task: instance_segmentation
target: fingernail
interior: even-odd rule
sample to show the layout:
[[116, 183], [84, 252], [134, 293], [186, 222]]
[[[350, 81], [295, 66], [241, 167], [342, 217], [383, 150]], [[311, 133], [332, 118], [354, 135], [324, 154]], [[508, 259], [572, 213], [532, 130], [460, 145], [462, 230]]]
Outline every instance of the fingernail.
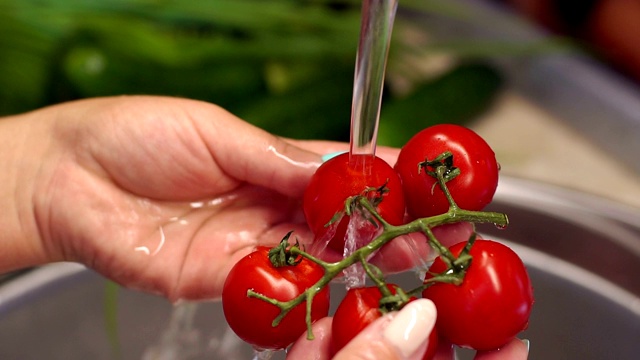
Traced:
[[338, 152], [334, 152], [326, 154], [322, 156], [322, 161], [325, 162], [333, 158], [346, 152], [347, 151], [336, 151]]
[[395, 317], [384, 330], [383, 335], [385, 339], [397, 347], [404, 357], [410, 357], [422, 344], [426, 342], [435, 324], [436, 316], [436, 309], [434, 303], [427, 299], [418, 299], [407, 304]]
[[526, 339], [521, 339], [522, 343], [526, 346], [527, 352], [529, 352], [530, 346], [530, 340]]

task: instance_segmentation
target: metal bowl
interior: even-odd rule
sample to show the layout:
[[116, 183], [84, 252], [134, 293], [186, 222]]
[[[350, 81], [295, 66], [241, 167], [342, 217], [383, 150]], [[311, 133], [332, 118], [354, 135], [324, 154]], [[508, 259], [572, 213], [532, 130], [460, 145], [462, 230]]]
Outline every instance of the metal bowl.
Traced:
[[[640, 211], [569, 190], [511, 178], [503, 178], [491, 209], [508, 213], [512, 224], [505, 231], [486, 225], [478, 229], [487, 237], [502, 239], [521, 255], [527, 265], [534, 285], [536, 300], [529, 329], [520, 336], [531, 341], [531, 359], [637, 359], [640, 349]], [[0, 286], [0, 359], [113, 359], [119, 353], [123, 359], [143, 359], [150, 359], [149, 350], [152, 344], [159, 353], [154, 359], [249, 359], [252, 351], [230, 334], [224, 320], [219, 303], [187, 304], [174, 307], [162, 298], [123, 289], [118, 293], [117, 342], [113, 338], [117, 331], [109, 326], [110, 319], [105, 313], [106, 280], [75, 264], [56, 264], [36, 269], [7, 281]]]

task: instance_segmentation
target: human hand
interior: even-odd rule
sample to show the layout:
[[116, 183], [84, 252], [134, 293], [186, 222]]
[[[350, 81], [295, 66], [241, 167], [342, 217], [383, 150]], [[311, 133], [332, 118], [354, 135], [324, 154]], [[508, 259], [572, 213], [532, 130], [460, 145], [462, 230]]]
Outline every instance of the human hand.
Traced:
[[[388, 314], [376, 320], [365, 329], [334, 356], [334, 360], [366, 359], [371, 360], [421, 360], [422, 356], [428, 345], [429, 335], [435, 324], [436, 310], [432, 301], [425, 299], [418, 299], [408, 304], [398, 312]], [[307, 340], [305, 333], [294, 344], [287, 354], [287, 360], [327, 360], [332, 358], [331, 347], [331, 328], [332, 318], [324, 318], [313, 324], [314, 340]], [[474, 360], [525, 360], [528, 356], [528, 345], [516, 338], [498, 350], [487, 352], [478, 352]], [[445, 343], [441, 343], [433, 360], [450, 360], [454, 358], [452, 346]]]
[[33, 183], [21, 184], [20, 197], [26, 199], [18, 204], [18, 216], [26, 225], [26, 238], [32, 240], [30, 259], [15, 266], [57, 261], [78, 261], [123, 285], [165, 295], [172, 300], [208, 298], [218, 296], [229, 268], [258, 244], [275, 244], [290, 230], [295, 230], [298, 237], [306, 238], [308, 231], [299, 210], [298, 202], [308, 180], [321, 160], [319, 155], [302, 149], [239, 120], [227, 112], [213, 105], [181, 99], [140, 97], [91, 99], [44, 109], [9, 120], [7, 126], [31, 126], [32, 136], [26, 138], [21, 158], [25, 174], [30, 172]]
[[[125, 286], [161, 294], [172, 300], [212, 298], [219, 295], [227, 273], [233, 264], [257, 245], [275, 245], [291, 229], [303, 244], [313, 240], [301, 211], [300, 200], [309, 179], [321, 161], [321, 154], [347, 150], [347, 144], [281, 139], [252, 126], [214, 105], [182, 99], [150, 97], [119, 97], [87, 100], [59, 105], [4, 120], [1, 134], [7, 137], [5, 144], [14, 144], [2, 156], [12, 155], [20, 169], [16, 188], [3, 187], [7, 199], [15, 199], [15, 226], [3, 227], [22, 229], [17, 235], [5, 232], [15, 245], [7, 250], [16, 256], [0, 260], [0, 271], [58, 261], [78, 261]], [[378, 255], [378, 263], [385, 263], [388, 269], [397, 270], [416, 249], [427, 252], [426, 241], [408, 248], [405, 242], [395, 241]], [[393, 165], [398, 150], [380, 148], [379, 154]], [[466, 239], [470, 230], [461, 226], [462, 231], [443, 231], [459, 239]]]
[[[321, 162], [321, 154], [347, 150], [347, 144], [280, 139], [252, 126], [214, 105], [182, 99], [151, 97], [118, 97], [87, 100], [64, 104], [5, 119], [0, 122], [0, 160], [7, 170], [0, 177], [0, 200], [6, 211], [2, 218], [6, 253], [14, 255], [0, 259], [0, 271], [58, 261], [78, 261], [125, 286], [161, 294], [172, 300], [213, 298], [218, 296], [230, 267], [258, 245], [275, 245], [292, 229], [302, 243], [310, 243], [312, 237], [301, 212], [300, 200], [309, 179]], [[427, 251], [414, 246], [427, 243], [410, 237], [408, 242], [393, 242], [378, 254], [377, 265], [398, 271], [414, 253]], [[442, 243], [466, 240], [472, 229], [467, 223], [436, 230]], [[327, 317], [313, 325], [319, 340], [326, 333], [331, 320]], [[397, 150], [380, 148], [377, 154], [393, 165]], [[305, 346], [314, 346], [322, 342], [304, 342]], [[367, 331], [361, 336], [378, 336]]]

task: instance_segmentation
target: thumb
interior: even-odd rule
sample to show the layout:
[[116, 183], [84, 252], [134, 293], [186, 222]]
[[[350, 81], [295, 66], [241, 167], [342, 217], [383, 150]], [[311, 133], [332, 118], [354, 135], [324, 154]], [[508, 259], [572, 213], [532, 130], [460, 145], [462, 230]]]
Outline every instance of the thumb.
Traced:
[[411, 302], [398, 312], [388, 314], [380, 318], [366, 328], [340, 351], [335, 355], [334, 360], [364, 359], [371, 360], [420, 360], [428, 344], [429, 336], [435, 324], [436, 316], [436, 309], [434, 303], [427, 299], [419, 299]]

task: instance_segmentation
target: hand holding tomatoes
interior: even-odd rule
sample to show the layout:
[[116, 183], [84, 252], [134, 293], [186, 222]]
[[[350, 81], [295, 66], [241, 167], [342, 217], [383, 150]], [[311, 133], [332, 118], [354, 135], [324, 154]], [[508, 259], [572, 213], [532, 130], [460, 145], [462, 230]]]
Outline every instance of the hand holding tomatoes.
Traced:
[[[424, 359], [430, 358], [440, 335], [445, 344], [451, 343], [484, 351], [508, 345], [527, 325], [533, 301], [531, 286], [525, 267], [515, 253], [502, 244], [473, 238], [448, 248], [439, 242], [433, 229], [442, 225], [464, 222], [473, 223], [487, 222], [507, 226], [506, 214], [481, 211], [492, 199], [498, 182], [498, 165], [492, 150], [479, 136], [470, 130], [455, 125], [439, 125], [420, 132], [403, 147], [394, 169], [378, 157], [343, 154], [324, 163], [313, 176], [304, 195], [303, 208], [308, 225], [320, 245], [345, 255], [340, 261], [327, 262], [293, 246], [289, 255], [301, 262], [280, 268], [276, 266], [274, 258], [260, 265], [259, 276], [247, 276], [244, 270], [232, 270], [228, 281], [229, 295], [223, 294], [223, 304], [231, 326], [238, 335], [258, 348], [278, 349], [286, 347], [318, 318], [327, 314], [326, 285], [346, 269], [359, 263], [377, 286], [352, 288], [339, 305], [332, 320], [331, 347], [336, 353], [387, 312], [401, 309], [419, 296], [432, 299], [440, 314], [429, 342], [432, 346]], [[371, 272], [368, 262], [372, 255], [398, 236], [413, 233], [422, 234], [430, 246], [439, 253], [422, 285], [408, 292], [385, 282], [383, 272]], [[352, 244], [345, 245], [347, 227], [354, 219], [355, 213], [365, 222], [355, 229], [356, 246], [348, 249]], [[244, 303], [245, 311], [238, 314], [233, 305]], [[285, 276], [287, 267], [301, 276]], [[277, 281], [264, 277], [275, 272]], [[303, 299], [307, 305], [306, 314], [301, 306]], [[292, 323], [282, 328], [288, 317]], [[251, 329], [244, 329], [249, 322]]]

